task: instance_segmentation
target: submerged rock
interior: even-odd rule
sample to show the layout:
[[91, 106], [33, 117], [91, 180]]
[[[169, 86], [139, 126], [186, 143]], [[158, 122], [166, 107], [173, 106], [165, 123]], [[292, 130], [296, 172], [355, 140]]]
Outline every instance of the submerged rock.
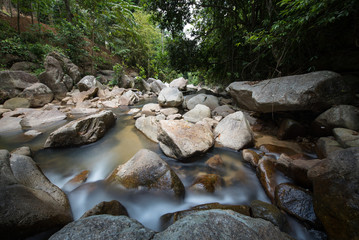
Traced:
[[98, 204], [91, 209], [87, 211], [82, 215], [80, 219], [92, 216], [98, 215], [102, 215], [107, 214], [105, 215], [119, 216], [123, 215], [125, 216], [129, 216], [127, 211], [125, 207], [119, 202], [115, 200], [111, 200], [113, 201], [107, 202], [105, 201]]
[[91, 115], [87, 117], [78, 119], [71, 122], [51, 133], [46, 141], [44, 146], [45, 148], [54, 147], [61, 147], [76, 146], [85, 144], [92, 143], [102, 138], [105, 134], [116, 122], [116, 116], [110, 111], [106, 110], [96, 114]]
[[190, 190], [198, 192], [202, 192], [206, 193], [206, 192], [210, 193], [214, 193], [217, 190], [221, 189], [224, 185], [224, 181], [219, 175], [215, 174], [204, 174], [206, 175], [199, 176], [195, 179], [192, 185], [190, 186]]
[[144, 189], [152, 191], [159, 191], [168, 193], [178, 198], [184, 197], [185, 191], [183, 184], [176, 174], [165, 161], [164, 161], [155, 153], [146, 149], [142, 149], [135, 154], [131, 159], [124, 164], [119, 166], [107, 177], [106, 182], [113, 184], [119, 184], [124, 187], [130, 189]]

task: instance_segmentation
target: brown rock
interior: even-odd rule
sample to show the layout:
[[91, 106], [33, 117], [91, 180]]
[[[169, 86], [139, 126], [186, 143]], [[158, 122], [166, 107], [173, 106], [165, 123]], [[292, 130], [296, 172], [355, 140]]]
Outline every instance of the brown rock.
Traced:
[[79, 186], [86, 181], [90, 172], [91, 171], [85, 170], [83, 171], [71, 179], [64, 185], [62, 189], [69, 192], [73, 190], [74, 189]]
[[191, 190], [199, 192], [206, 192], [213, 193], [217, 190], [221, 188], [224, 184], [224, 182], [222, 178], [218, 175], [214, 174], [205, 174], [207, 175], [203, 175], [196, 178], [193, 183], [190, 187], [190, 191]]
[[127, 211], [125, 207], [119, 202], [115, 200], [113, 200], [109, 202], [105, 202], [105, 201], [98, 204], [91, 209], [87, 211], [82, 215], [80, 219], [85, 218], [90, 216], [107, 214], [109, 215], [118, 216], [122, 215], [127, 216], [129, 216]]
[[244, 161], [249, 162], [252, 166], [257, 167], [258, 165], [258, 164], [260, 157], [255, 151], [248, 149], [244, 149], [242, 152], [242, 156]]
[[215, 155], [206, 161], [205, 164], [211, 168], [216, 169], [222, 169], [224, 167], [224, 163], [220, 155], [216, 154], [218, 155]]
[[261, 184], [270, 200], [274, 203], [275, 189], [277, 185], [277, 184], [275, 172], [275, 166], [273, 162], [267, 159], [261, 160], [257, 168], [257, 175]]

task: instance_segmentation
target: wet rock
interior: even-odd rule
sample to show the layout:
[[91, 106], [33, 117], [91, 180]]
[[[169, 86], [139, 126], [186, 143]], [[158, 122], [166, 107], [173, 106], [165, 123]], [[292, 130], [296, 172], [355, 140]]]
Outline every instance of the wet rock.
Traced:
[[205, 162], [206, 165], [213, 169], [220, 170], [224, 167], [224, 162], [220, 155], [216, 154], [218, 155], [215, 155], [209, 159]]
[[212, 95], [200, 94], [199, 94], [190, 98], [186, 104], [186, 107], [190, 110], [194, 108], [197, 104], [201, 104], [206, 106], [213, 110], [217, 107], [219, 106], [219, 102], [218, 98]]
[[4, 108], [12, 110], [15, 110], [17, 108], [28, 108], [30, 107], [30, 103], [28, 99], [24, 98], [17, 97], [13, 98], [12, 98], [4, 102]]
[[259, 150], [260, 150], [266, 153], [276, 153], [280, 154], [284, 153], [290, 156], [292, 155], [296, 155], [298, 153], [297, 151], [292, 149], [288, 147], [279, 146], [277, 145], [268, 144], [264, 144], [259, 146]]
[[44, 146], [45, 148], [54, 147], [62, 147], [75, 146], [87, 144], [92, 143], [102, 138], [105, 134], [116, 122], [116, 116], [111, 112], [113, 111], [102, 111], [99, 113], [75, 120], [52, 132], [46, 141]]
[[281, 124], [277, 135], [279, 139], [294, 139], [299, 136], [305, 136], [306, 134], [306, 129], [303, 125], [298, 122], [291, 119], [284, 119]]
[[68, 181], [62, 188], [65, 191], [69, 192], [73, 190], [77, 187], [81, 185], [82, 183], [86, 182], [87, 179], [89, 175], [90, 171], [86, 170], [83, 171]]
[[250, 163], [251, 165], [255, 167], [259, 165], [258, 164], [260, 157], [255, 151], [248, 149], [244, 149], [243, 151], [242, 149], [242, 154], [243, 160]]
[[187, 80], [182, 77], [175, 79], [171, 81], [170, 86], [171, 87], [177, 88], [181, 91], [186, 91], [188, 80]]
[[161, 120], [158, 135], [158, 139], [162, 150], [166, 155], [178, 159], [183, 159], [199, 154], [204, 153], [212, 147], [214, 143], [214, 139], [212, 131], [207, 128], [203, 126], [198, 124], [194, 124], [181, 120]]
[[259, 163], [257, 169], [257, 175], [261, 184], [263, 188], [270, 200], [274, 203], [275, 195], [275, 191], [277, 184], [275, 171], [275, 167], [274, 163], [270, 160], [268, 159], [261, 159]]
[[130, 189], [145, 189], [151, 191], [157, 191], [166, 192], [178, 198], [184, 197], [185, 191], [183, 184], [176, 174], [165, 161], [164, 161], [155, 153], [146, 149], [142, 149], [135, 154], [131, 159], [124, 164], [119, 166], [107, 177], [106, 182], [113, 184], [119, 184], [124, 187]]
[[183, 115], [184, 120], [194, 123], [196, 123], [204, 119], [205, 118], [210, 118], [211, 116], [211, 112], [210, 108], [206, 106], [201, 104], [197, 104], [194, 108]]
[[24, 90], [19, 96], [20, 97], [28, 99], [30, 103], [30, 107], [41, 107], [48, 103], [49, 103], [53, 100], [54, 96], [50, 88], [49, 88], [44, 84], [40, 83], [36, 83], [31, 86], [25, 89]]
[[359, 133], [355, 131], [349, 129], [341, 128], [335, 128], [334, 130], [333, 128], [333, 133], [336, 140], [341, 146], [345, 148], [354, 147], [359, 147]]
[[2, 117], [0, 120], [0, 133], [4, 133], [8, 132], [19, 131], [22, 129], [20, 124], [21, 120], [21, 118], [13, 117]]
[[217, 143], [221, 144], [222, 146], [237, 150], [239, 150], [245, 147], [252, 145], [254, 140], [252, 131], [246, 118], [242, 112], [240, 111], [229, 115], [222, 120], [217, 126], [214, 131], [215, 138]]
[[77, 239], [97, 239], [116, 240], [120, 239], [143, 240], [148, 240], [152, 239], [155, 233], [151, 230], [146, 228], [141, 224], [135, 220], [124, 216], [99, 215], [97, 216], [92, 216], [75, 221], [67, 225], [59, 231], [52, 236], [51, 236], [50, 240]]
[[158, 121], [155, 116], [150, 116], [146, 117], [145, 116], [138, 118], [135, 123], [135, 127], [148, 137], [151, 140], [157, 143], [158, 143], [158, 125], [159, 125]]
[[220, 116], [225, 117], [229, 115], [230, 114], [235, 113], [235, 112], [230, 106], [226, 105], [222, 105], [217, 107], [212, 111], [212, 115], [215, 116]]
[[288, 239], [292, 239], [291, 237], [281, 231], [270, 222], [257, 218], [253, 218], [228, 210], [208, 210], [206, 211], [200, 211], [189, 215], [177, 221], [166, 229], [166, 230], [155, 235], [153, 239], [156, 240], [163, 240], [182, 239], [186, 240], [195, 239], [236, 239], [251, 240]]
[[1, 219], [0, 220], [0, 233], [3, 239], [22, 239], [41, 232], [64, 226], [72, 220], [71, 209], [67, 197], [58, 187], [54, 185], [44, 176], [39, 168], [33, 160], [29, 157], [15, 154], [11, 155], [5, 150], [0, 150], [0, 191], [1, 195], [0, 210]]
[[276, 137], [268, 135], [264, 135], [262, 136], [258, 134], [255, 139], [255, 148], [260, 150], [266, 153], [272, 152], [273, 153], [279, 153], [277, 154], [285, 153], [288, 155], [293, 156], [291, 155], [301, 154], [303, 151], [301, 147], [297, 142], [289, 141], [278, 140]]
[[25, 136], [32, 139], [42, 134], [42, 132], [35, 130], [28, 130], [30, 131], [26, 131], [24, 134]]
[[320, 115], [315, 119], [315, 122], [319, 125], [323, 126], [330, 129], [335, 128], [345, 128], [353, 130], [359, 130], [359, 109], [353, 106], [349, 105], [339, 105], [331, 108]]
[[160, 80], [154, 80], [154, 81], [150, 83], [150, 85], [151, 91], [157, 94], [159, 94], [160, 93], [162, 89], [166, 88], [166, 85]]
[[13, 154], [21, 155], [25, 156], [32, 157], [32, 152], [30, 148], [31, 147], [26, 146], [22, 146], [24, 147], [20, 147], [15, 149], [10, 153]]
[[359, 148], [348, 148], [348, 149], [336, 151], [329, 154], [327, 158], [323, 160], [320, 164], [313, 168], [308, 172], [308, 176], [313, 180], [313, 192], [314, 208], [317, 215], [321, 221], [328, 235], [329, 239], [355, 239], [359, 238], [358, 228], [359, 222], [359, 195], [358, 191], [359, 187]]
[[205, 174], [207, 175], [198, 176], [194, 181], [190, 187], [190, 190], [198, 192], [202, 192], [206, 193], [206, 192], [210, 193], [214, 193], [216, 190], [220, 189], [224, 186], [224, 182], [222, 178], [219, 175], [215, 174]]
[[7, 99], [16, 97], [19, 94], [26, 88], [31, 86], [33, 84], [39, 82], [39, 80], [34, 76], [26, 72], [22, 71], [1, 71], [0, 74], [0, 104], [4, 103]]
[[158, 100], [158, 101], [161, 107], [177, 107], [181, 105], [183, 101], [183, 94], [176, 88], [165, 88], [159, 93]]
[[83, 77], [77, 84], [77, 86], [80, 91], [81, 92], [86, 91], [92, 88], [99, 87], [102, 85], [97, 81], [95, 77], [91, 75], [90, 75]]
[[261, 218], [265, 220], [269, 221], [282, 230], [286, 222], [286, 218], [285, 216], [275, 205], [271, 204], [258, 200], [253, 200], [250, 205], [251, 209], [251, 216], [255, 218]]
[[42, 128], [50, 125], [56, 122], [58, 122], [67, 118], [66, 114], [65, 114], [58, 110], [54, 108], [55, 109], [47, 110], [34, 110], [29, 112], [25, 114], [24, 118], [20, 121], [21, 126], [25, 129], [30, 128]]
[[345, 149], [332, 137], [322, 137], [318, 139], [316, 146], [316, 152], [319, 158], [323, 158], [327, 157], [330, 153], [335, 151]]
[[318, 220], [315, 214], [313, 206], [313, 201], [312, 194], [308, 191], [304, 189], [298, 187], [292, 184], [287, 183], [283, 183], [278, 185], [275, 192], [275, 197], [277, 206], [285, 211], [291, 215], [302, 221], [303, 221], [311, 226], [314, 226], [318, 224]]
[[21, 62], [17, 62], [12, 65], [10, 69], [12, 71], [22, 71], [29, 72], [29, 73], [36, 69], [40, 68], [39, 64], [34, 63], [30, 62], [23, 61]]
[[99, 215], [103, 215], [105, 214], [115, 216], [119, 216], [123, 215], [129, 217], [128, 213], [125, 207], [119, 202], [115, 200], [113, 200], [109, 202], [105, 202], [105, 201], [98, 204], [91, 209], [87, 211], [82, 215], [80, 219], [92, 216]]
[[306, 74], [283, 77], [261, 81], [256, 83], [250, 82], [235, 82], [230, 84], [226, 90], [230, 93], [239, 107], [250, 110], [265, 113], [283, 111], [294, 111], [313, 110], [318, 111], [326, 109], [335, 104], [339, 104], [347, 102], [352, 98], [350, 89], [344, 82], [343, 78], [339, 74], [328, 71], [320, 71]]

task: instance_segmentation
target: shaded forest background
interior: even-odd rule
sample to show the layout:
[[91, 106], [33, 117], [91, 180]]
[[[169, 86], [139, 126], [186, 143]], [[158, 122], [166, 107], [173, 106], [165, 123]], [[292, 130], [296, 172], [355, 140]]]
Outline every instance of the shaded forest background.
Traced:
[[155, 77], [167, 82], [182, 75], [195, 84], [202, 82], [208, 84], [225, 85], [233, 81], [258, 80], [319, 70], [330, 70], [342, 73], [359, 73], [359, 1], [355, 0], [233, 0], [226, 1], [204, 0], [178, 0], [174, 1], [152, 0], [147, 1], [109, 0], [0, 0], [1, 11], [0, 16], [0, 69], [8, 69], [15, 61], [28, 61], [38, 63], [39, 67], [34, 70], [35, 75], [43, 71], [42, 62], [47, 53], [55, 50], [64, 54], [81, 67], [84, 74], [92, 74], [101, 69], [113, 69], [117, 72], [136, 70], [142, 78]]

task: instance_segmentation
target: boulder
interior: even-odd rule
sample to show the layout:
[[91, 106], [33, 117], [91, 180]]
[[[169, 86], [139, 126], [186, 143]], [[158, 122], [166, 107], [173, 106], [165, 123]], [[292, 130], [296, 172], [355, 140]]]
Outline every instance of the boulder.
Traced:
[[63, 55], [57, 52], [52, 52], [48, 55], [53, 57], [56, 59], [60, 62], [63, 69], [65, 73], [67, 73], [71, 79], [72, 79], [74, 84], [77, 84], [81, 78], [81, 74], [79, 70], [79, 67], [75, 65], [72, 61]]
[[17, 62], [15, 63], [11, 66], [10, 71], [20, 71], [31, 72], [35, 70], [36, 69], [40, 68], [40, 65], [35, 63], [23, 61], [21, 62]]
[[123, 215], [128, 217], [129, 216], [127, 211], [125, 207], [119, 202], [115, 200], [113, 200], [109, 202], [105, 202], [105, 201], [98, 204], [91, 209], [85, 212], [81, 217], [81, 219], [84, 218], [97, 215], [103, 215], [105, 214], [115, 216], [119, 216]]
[[105, 134], [116, 122], [116, 116], [110, 111], [106, 110], [77, 120], [74, 120], [53, 132], [50, 135], [46, 141], [44, 146], [45, 148], [54, 147], [65, 147], [82, 145], [92, 143], [102, 138]]
[[124, 187], [130, 189], [145, 189], [151, 191], [156, 191], [165, 192], [177, 198], [184, 198], [185, 190], [183, 184], [176, 174], [165, 161], [164, 161], [155, 153], [146, 149], [142, 149], [136, 153], [133, 157], [124, 164], [119, 166], [107, 177], [106, 182], [113, 184], [119, 184]]
[[21, 121], [20, 123], [21, 125], [24, 129], [35, 128], [44, 128], [49, 126], [55, 123], [63, 120], [67, 118], [66, 114], [54, 108], [53, 109], [45, 110], [35, 110], [25, 113], [25, 115]]
[[332, 137], [323, 137], [319, 138], [316, 144], [316, 152], [319, 158], [326, 158], [330, 153], [335, 151], [345, 149]]
[[124, 88], [133, 88], [135, 84], [134, 79], [130, 77], [129, 76], [124, 74], [123, 76], [122, 74], [121, 80], [119, 84], [119, 87]]
[[155, 116], [150, 116], [146, 117], [145, 116], [138, 118], [135, 123], [135, 127], [148, 137], [151, 140], [157, 143], [158, 143], [158, 121]]
[[181, 105], [183, 101], [183, 94], [176, 88], [165, 88], [159, 92], [158, 101], [161, 107], [177, 107]]
[[213, 110], [219, 106], [219, 102], [218, 98], [212, 95], [203, 94], [199, 94], [190, 98], [186, 104], [186, 107], [190, 110], [192, 109], [198, 104], [206, 105], [208, 107], [212, 110]]
[[313, 180], [313, 192], [314, 208], [315, 212], [322, 223], [328, 235], [329, 239], [359, 239], [359, 234], [358, 230], [359, 222], [359, 149], [354, 147], [343, 150], [336, 151], [331, 153], [318, 165], [310, 170], [309, 169], [308, 176]]
[[215, 116], [220, 116], [225, 117], [229, 115], [230, 114], [235, 113], [235, 111], [228, 105], [217, 106], [212, 112], [212, 115]]
[[181, 120], [161, 120], [159, 126], [158, 139], [161, 148], [164, 153], [168, 156], [178, 159], [183, 159], [199, 154], [204, 153], [212, 147], [214, 143], [214, 139], [213, 134], [211, 130], [203, 126], [198, 124], [194, 124]]
[[107, 85], [112, 81], [114, 81], [115, 77], [115, 72], [112, 70], [99, 70], [97, 73], [96, 77], [101, 84]]
[[206, 106], [201, 104], [197, 104], [194, 108], [183, 115], [184, 120], [185, 120], [189, 122], [196, 123], [204, 119], [205, 118], [211, 118], [211, 112], [210, 108]]
[[177, 221], [166, 229], [166, 230], [155, 235], [153, 240], [168, 240], [181, 239], [185, 240], [200, 239], [230, 239], [253, 240], [292, 239], [290, 236], [282, 232], [275, 226], [271, 223], [263, 219], [253, 218], [228, 210], [209, 210], [205, 211], [200, 211], [189, 215]]
[[160, 80], [155, 80], [151, 82], [150, 85], [151, 91], [157, 94], [159, 94], [160, 93], [162, 89], [166, 88], [166, 85]]
[[161, 108], [159, 104], [153, 103], [147, 103], [149, 104], [145, 104], [142, 108], [141, 113], [146, 115], [147, 116], [154, 116], [158, 114], [160, 112]]
[[11, 150], [11, 154], [23, 155], [24, 156], [32, 157], [32, 152], [30, 148], [31, 147], [25, 146], [17, 148], [12, 151]]
[[261, 218], [265, 220], [269, 221], [282, 230], [286, 222], [286, 216], [274, 205], [258, 200], [253, 200], [250, 205], [251, 211], [251, 216], [255, 218]]
[[54, 185], [46, 178], [33, 160], [29, 157], [15, 154], [11, 155], [5, 150], [0, 150], [0, 193], [1, 191], [0, 212], [1, 216], [0, 221], [0, 233], [3, 239], [23, 239], [39, 233], [61, 227], [72, 221], [72, 216], [69, 202], [65, 194], [58, 187]]
[[22, 129], [21, 124], [20, 126], [21, 118], [13, 117], [2, 117], [0, 120], [0, 133], [13, 132], [17, 131], [21, 131]]
[[33, 84], [39, 82], [39, 80], [34, 76], [26, 72], [22, 71], [0, 71], [0, 104], [4, 103], [7, 99], [16, 97], [19, 94], [26, 88], [31, 86]]
[[239, 107], [250, 110], [265, 113], [283, 111], [300, 111], [307, 110], [322, 111], [335, 104], [340, 104], [350, 101], [352, 97], [351, 91], [340, 75], [336, 73], [328, 71], [320, 71], [306, 74], [283, 77], [256, 82], [234, 82], [230, 84], [226, 90], [230, 93]]
[[17, 108], [28, 108], [30, 107], [30, 103], [28, 99], [25, 98], [15, 97], [16, 98], [12, 98], [5, 101], [4, 106], [5, 109], [15, 110]]
[[291, 119], [284, 119], [281, 123], [278, 131], [277, 136], [279, 139], [294, 139], [299, 136], [305, 136], [306, 134], [306, 129], [303, 125], [296, 121]]
[[101, 86], [101, 85], [94, 76], [90, 75], [86, 75], [88, 76], [83, 77], [77, 84], [78, 89], [82, 92], [83, 91], [88, 91], [89, 89]]
[[216, 142], [225, 147], [227, 147], [235, 150], [239, 150], [248, 146], [253, 145], [254, 138], [253, 133], [247, 120], [242, 111], [237, 112], [229, 115], [219, 122], [217, 126], [214, 131]]
[[186, 91], [188, 80], [187, 80], [182, 77], [175, 79], [172, 81], [171, 80], [170, 87], [178, 88], [181, 91]]
[[151, 230], [146, 228], [141, 224], [135, 220], [124, 216], [99, 215], [95, 216], [92, 216], [75, 221], [67, 225], [55, 234], [51, 236], [50, 240], [77, 239], [96, 239], [117, 240], [121, 239], [142, 240], [148, 240], [152, 239], [155, 233]]
[[326, 128], [345, 128], [353, 130], [359, 130], [359, 109], [353, 106], [349, 105], [339, 105], [331, 108], [320, 115], [314, 120], [317, 124]]
[[20, 97], [28, 99], [30, 103], [30, 107], [41, 107], [48, 103], [49, 103], [53, 100], [54, 96], [50, 88], [49, 88], [44, 84], [40, 83], [36, 83], [31, 86], [23, 90], [23, 92], [18, 96]]
[[160, 114], [161, 113], [166, 116], [168, 116], [176, 114], [180, 111], [179, 110], [178, 108], [164, 108], [160, 110]]
[[359, 147], [359, 133], [355, 131], [349, 129], [341, 128], [335, 128], [334, 130], [333, 128], [333, 133], [336, 140], [343, 148], [355, 147]]

